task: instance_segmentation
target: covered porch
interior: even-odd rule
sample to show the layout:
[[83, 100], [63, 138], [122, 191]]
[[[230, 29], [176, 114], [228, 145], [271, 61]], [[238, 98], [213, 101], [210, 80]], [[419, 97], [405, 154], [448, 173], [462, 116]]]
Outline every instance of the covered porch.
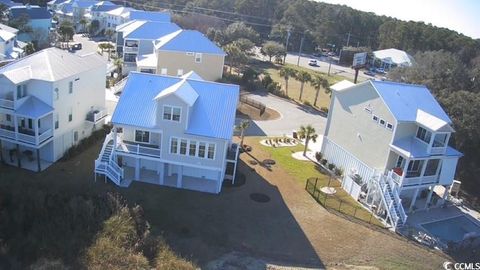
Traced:
[[52, 160], [49, 156], [53, 155], [53, 142], [50, 142], [40, 148], [36, 148], [28, 146], [24, 144], [18, 144], [8, 141], [0, 140], [0, 161], [11, 166], [13, 166], [32, 171], [39, 172], [44, 170], [54, 163], [48, 160]]
[[404, 208], [408, 213], [412, 213], [417, 211], [428, 210], [434, 208], [438, 208], [444, 206], [447, 200], [449, 194], [449, 190], [450, 186], [434, 185], [428, 186], [422, 186], [407, 188], [402, 189], [400, 196]]

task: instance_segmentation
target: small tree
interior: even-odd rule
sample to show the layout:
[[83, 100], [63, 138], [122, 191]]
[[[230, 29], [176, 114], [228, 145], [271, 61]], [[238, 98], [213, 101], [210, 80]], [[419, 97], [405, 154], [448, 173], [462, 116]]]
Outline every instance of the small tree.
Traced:
[[248, 58], [246, 54], [234, 43], [230, 43], [224, 47], [225, 52], [227, 53], [227, 57], [226, 57], [230, 67], [229, 72], [231, 75], [232, 67], [235, 66], [248, 62]]
[[100, 26], [100, 22], [98, 20], [94, 20], [90, 23], [89, 30], [90, 34], [94, 34], [99, 30]]
[[33, 43], [27, 43], [27, 44], [24, 48], [25, 54], [28, 55], [29, 55], [35, 52], [35, 47]]
[[243, 145], [245, 132], [247, 130], [250, 125], [250, 121], [246, 120], [244, 120], [240, 122], [240, 124], [235, 128], [240, 131], [240, 136], [241, 138], [240, 145], [243, 149]]
[[264, 43], [261, 49], [261, 53], [264, 55], [269, 57], [269, 61], [271, 62], [272, 61], [272, 57], [282, 55], [286, 53], [285, 47], [281, 44], [277, 42], [273, 41], [266, 41], [268, 42]]
[[304, 87], [305, 82], [307, 82], [311, 81], [312, 78], [309, 72], [305, 71], [300, 71], [296, 74], [295, 78], [301, 82], [300, 89], [299, 100], [301, 101], [302, 99]]
[[301, 139], [305, 139], [305, 147], [303, 153], [304, 156], [306, 156], [306, 153], [308, 148], [308, 144], [310, 141], [311, 140], [315, 143], [318, 136], [318, 135], [315, 130], [311, 125], [303, 126], [304, 125], [300, 126], [300, 130], [298, 131], [298, 135]]
[[86, 31], [88, 22], [87, 21], [85, 18], [82, 18], [82, 20], [81, 18], [79, 22], [82, 26], [82, 31], [86, 32], [84, 31]]
[[117, 71], [119, 75], [119, 79], [120, 78], [122, 74], [123, 62], [122, 58], [116, 58], [113, 63], [116, 68]]
[[75, 31], [72, 23], [68, 21], [64, 21], [59, 25], [58, 32], [58, 33], [60, 37], [63, 41], [67, 42], [72, 39], [73, 36]]
[[295, 77], [296, 73], [296, 72], [294, 69], [286, 67], [280, 68], [279, 75], [284, 78], [285, 82], [285, 93], [287, 97], [288, 95], [288, 84], [290, 77]]
[[315, 107], [318, 99], [320, 88], [324, 88], [326, 93], [329, 93], [329, 85], [328, 80], [327, 80], [323, 77], [319, 75], [317, 75], [313, 77], [313, 78], [310, 82], [310, 83], [316, 90], [315, 98], [314, 100], [314, 104], [313, 104]]
[[110, 40], [112, 40], [112, 38], [115, 33], [114, 31], [110, 29], [106, 29], [105, 32], [105, 36]]

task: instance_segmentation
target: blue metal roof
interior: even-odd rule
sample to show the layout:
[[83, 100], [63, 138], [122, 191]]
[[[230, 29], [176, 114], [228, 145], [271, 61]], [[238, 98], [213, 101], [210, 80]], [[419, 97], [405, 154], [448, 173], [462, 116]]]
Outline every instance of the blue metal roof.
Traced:
[[8, 7], [18, 6], [22, 6], [22, 4], [21, 3], [17, 3], [10, 0], [0, 0], [0, 4], [2, 4]]
[[385, 81], [370, 81], [390, 110], [394, 116], [399, 121], [416, 121], [417, 115], [417, 111], [421, 110], [442, 120], [448, 123], [452, 122], [440, 105], [433, 96], [428, 88], [422, 85], [407, 84]]
[[171, 14], [168, 12], [157, 12], [149, 11], [137, 10], [134, 10], [130, 11], [130, 20], [143, 20], [148, 21], [167, 22], [171, 22]]
[[180, 27], [174, 23], [155, 22], [151, 21], [147, 21], [124, 37], [125, 38], [145, 40], [155, 40], [161, 37], [174, 32], [180, 30]]
[[180, 51], [205, 53], [226, 55], [224, 51], [200, 32], [195, 30], [184, 30], [167, 42], [157, 49], [161, 50]]
[[34, 96], [27, 96], [26, 99], [19, 108], [15, 109], [17, 114], [31, 118], [39, 118], [53, 111], [54, 109], [50, 106], [36, 97]]
[[[186, 133], [194, 135], [225, 139], [230, 140], [232, 136], [235, 117], [235, 113], [239, 96], [239, 85], [224, 84], [185, 78], [186, 82], [194, 89], [198, 96], [190, 111], [190, 119]], [[131, 72], [125, 86], [112, 118], [112, 123], [147, 128], [162, 128], [156, 124], [157, 101], [154, 98], [161, 92], [184, 79], [179, 77], [174, 77], [143, 73]]]
[[94, 12], [107, 12], [117, 8], [119, 7], [121, 7], [109, 2], [107, 2], [111, 4], [107, 4], [107, 3], [100, 5], [95, 5], [91, 7], [91, 11]]
[[10, 9], [10, 13], [12, 17], [13, 18], [17, 18], [25, 14], [31, 19], [51, 19], [52, 17], [51, 13], [47, 10], [47, 8], [35, 6], [28, 6], [30, 7], [22, 6], [15, 6], [11, 8]]
[[84, 8], [88, 8], [94, 5], [99, 2], [91, 0], [77, 0], [72, 3], [75, 7]]

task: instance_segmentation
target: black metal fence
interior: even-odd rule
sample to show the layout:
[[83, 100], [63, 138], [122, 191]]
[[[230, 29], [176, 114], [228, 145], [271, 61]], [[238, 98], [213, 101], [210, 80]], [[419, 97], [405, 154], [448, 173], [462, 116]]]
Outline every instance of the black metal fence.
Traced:
[[265, 104], [262, 103], [255, 100], [251, 98], [249, 98], [245, 96], [240, 96], [240, 102], [244, 103], [253, 107], [259, 109], [260, 113], [260, 117], [265, 112], [266, 108]]
[[[353, 221], [369, 224], [375, 225], [384, 228], [384, 226], [378, 222], [375, 216], [370, 212], [360, 206], [352, 206], [351, 202], [347, 202], [343, 200], [334, 194], [330, 195], [327, 194], [321, 190], [319, 179], [314, 177], [307, 179], [305, 190], [319, 203], [328, 210], [332, 210], [344, 217]], [[343, 188], [337, 185], [335, 187], [337, 190]]]

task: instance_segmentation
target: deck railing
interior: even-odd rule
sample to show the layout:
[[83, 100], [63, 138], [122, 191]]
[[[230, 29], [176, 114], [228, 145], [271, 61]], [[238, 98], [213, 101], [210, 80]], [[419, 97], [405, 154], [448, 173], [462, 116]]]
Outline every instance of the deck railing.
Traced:
[[12, 100], [4, 99], [0, 98], [0, 107], [8, 109], [14, 109], [14, 101]]
[[151, 145], [153, 146], [143, 146], [139, 144], [132, 143], [125, 141], [117, 141], [116, 151], [132, 154], [147, 156], [160, 158], [161, 156], [161, 148], [157, 146]]

